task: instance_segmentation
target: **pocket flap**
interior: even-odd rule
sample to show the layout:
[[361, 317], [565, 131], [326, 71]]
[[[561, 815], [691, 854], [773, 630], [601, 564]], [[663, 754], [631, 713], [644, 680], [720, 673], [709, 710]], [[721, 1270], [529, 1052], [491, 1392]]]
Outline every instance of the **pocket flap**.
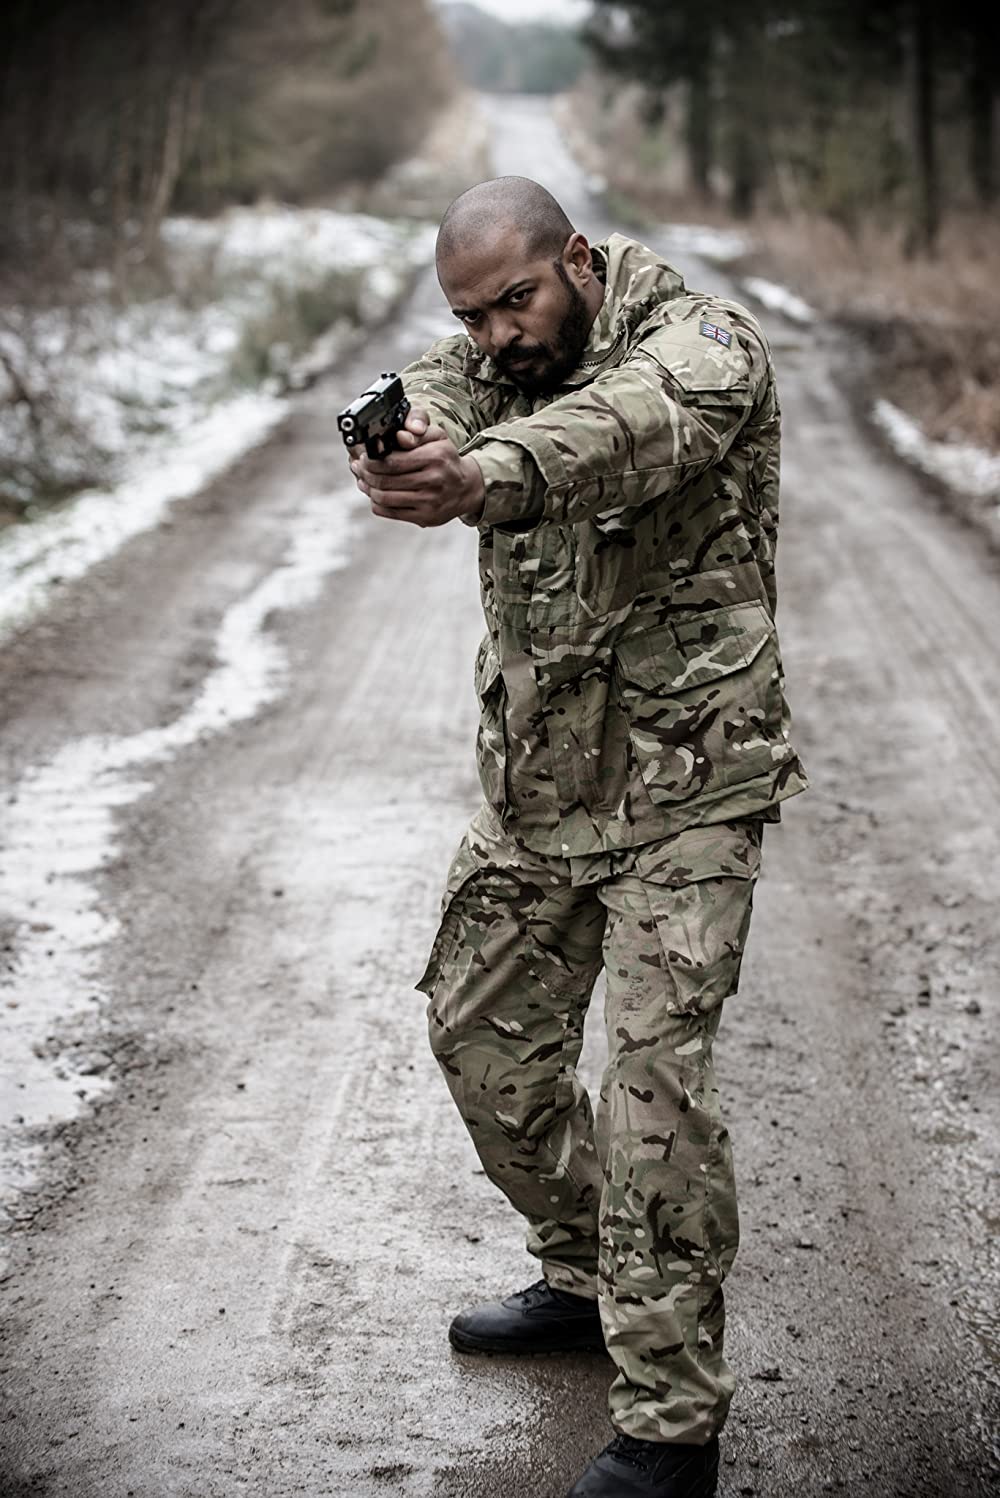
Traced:
[[481, 698], [485, 698], [500, 676], [500, 665], [497, 653], [488, 634], [481, 642], [476, 658], [474, 675], [476, 691]]
[[653, 695], [677, 693], [721, 677], [751, 664], [774, 632], [774, 626], [764, 606], [757, 601], [686, 616], [641, 635], [631, 636], [617, 642], [614, 648], [615, 658], [626, 681]]
[[636, 852], [635, 871], [648, 883], [676, 887], [716, 878], [755, 879], [759, 873], [761, 858], [762, 826], [760, 822], [751, 820], [741, 823], [723, 823], [685, 829], [670, 837], [644, 846]]

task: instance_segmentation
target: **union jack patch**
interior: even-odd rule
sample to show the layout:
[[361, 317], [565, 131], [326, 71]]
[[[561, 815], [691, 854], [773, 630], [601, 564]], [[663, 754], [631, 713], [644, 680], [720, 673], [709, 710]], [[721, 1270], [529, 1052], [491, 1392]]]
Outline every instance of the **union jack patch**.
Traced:
[[732, 340], [731, 332], [707, 321], [701, 321], [700, 326], [700, 333], [704, 336], [714, 340], [726, 347], [730, 347]]

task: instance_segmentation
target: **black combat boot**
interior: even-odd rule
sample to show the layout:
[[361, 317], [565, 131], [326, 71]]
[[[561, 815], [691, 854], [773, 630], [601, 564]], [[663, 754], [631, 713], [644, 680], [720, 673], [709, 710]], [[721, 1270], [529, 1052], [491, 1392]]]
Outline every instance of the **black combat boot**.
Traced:
[[719, 1459], [719, 1444], [717, 1436], [704, 1445], [656, 1442], [618, 1435], [594, 1461], [570, 1491], [568, 1498], [711, 1498], [716, 1493]]
[[528, 1354], [540, 1354], [588, 1350], [604, 1351], [604, 1346], [597, 1301], [551, 1288], [544, 1279], [522, 1291], [457, 1316], [449, 1328], [449, 1339], [453, 1347], [462, 1352]]

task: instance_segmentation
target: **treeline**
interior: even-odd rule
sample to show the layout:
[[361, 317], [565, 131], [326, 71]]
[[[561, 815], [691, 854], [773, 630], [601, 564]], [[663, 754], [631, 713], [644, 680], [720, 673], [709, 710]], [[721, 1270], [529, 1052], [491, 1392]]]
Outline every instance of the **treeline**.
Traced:
[[288, 201], [316, 200], [352, 182], [368, 179], [410, 152], [451, 88], [450, 59], [426, 0], [284, 0], [124, 0], [12, 0], [0, 21], [0, 262], [28, 257], [34, 266], [89, 254], [123, 274], [154, 249], [162, 217], [173, 208], [199, 212], [268, 195]]
[[926, 0], [762, 0], [750, 7], [738, 0], [700, 0], [696, 6], [661, 0], [595, 0], [595, 14], [585, 36], [603, 71], [642, 84], [647, 126], [675, 120], [686, 158], [688, 187], [703, 197], [724, 196], [735, 213], [746, 217], [763, 201], [780, 208], [824, 212], [848, 226], [873, 213], [907, 219], [912, 250], [932, 249], [943, 214], [953, 207], [992, 208], [996, 202], [996, 94], [1000, 85], [998, 8], [973, 0], [952, 0], [946, 10]]
[[569, 27], [538, 21], [506, 22], [472, 4], [454, 0], [441, 8], [441, 18], [462, 76], [474, 87], [491, 92], [549, 94], [569, 88], [576, 80], [586, 60], [586, 50], [578, 34]]

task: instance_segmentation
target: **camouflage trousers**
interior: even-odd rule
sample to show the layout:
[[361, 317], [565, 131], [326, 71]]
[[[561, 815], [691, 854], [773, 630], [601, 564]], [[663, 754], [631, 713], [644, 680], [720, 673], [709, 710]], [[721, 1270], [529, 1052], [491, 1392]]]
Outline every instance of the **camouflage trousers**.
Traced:
[[[724, 1425], [736, 1380], [723, 1356], [724, 1282], [738, 1249], [739, 1229], [732, 1150], [721, 1110], [711, 1054], [724, 999], [736, 991], [760, 857], [762, 823], [753, 820], [688, 830], [637, 849], [571, 860], [544, 856], [519, 846], [486, 807], [474, 818], [450, 868], [440, 929], [419, 987], [428, 995], [431, 1044], [486, 1172], [528, 1222], [527, 1245], [551, 1286], [598, 1299], [607, 1348], [619, 1371], [609, 1394], [612, 1424], [637, 1438], [703, 1444]], [[609, 1056], [596, 1113], [576, 1071], [588, 1001], [602, 965], [606, 975], [606, 1024]]]

